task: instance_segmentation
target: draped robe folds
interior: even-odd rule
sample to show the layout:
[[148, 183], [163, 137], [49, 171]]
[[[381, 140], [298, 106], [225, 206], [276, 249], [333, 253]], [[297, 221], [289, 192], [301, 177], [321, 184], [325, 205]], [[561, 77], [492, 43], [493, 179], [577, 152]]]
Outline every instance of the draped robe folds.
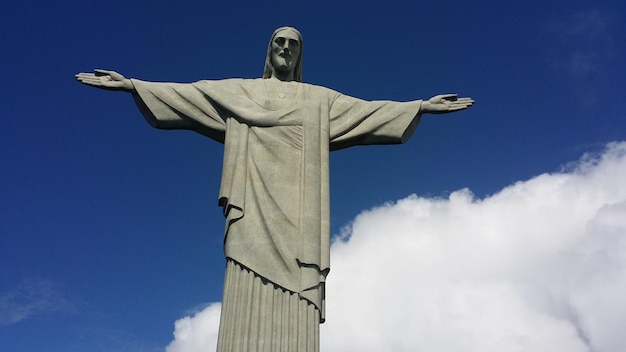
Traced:
[[133, 79], [135, 100], [146, 120], [154, 127], [164, 129], [190, 129], [224, 144], [224, 157], [219, 202], [226, 218], [224, 248], [226, 257], [233, 260], [274, 284], [295, 293], [316, 306], [322, 323], [324, 319], [324, 282], [329, 269], [329, 151], [356, 145], [403, 143], [410, 137], [419, 122], [421, 102], [366, 101], [344, 95], [326, 88], [297, 82], [284, 82], [273, 79], [232, 79], [191, 83], [153, 83]]

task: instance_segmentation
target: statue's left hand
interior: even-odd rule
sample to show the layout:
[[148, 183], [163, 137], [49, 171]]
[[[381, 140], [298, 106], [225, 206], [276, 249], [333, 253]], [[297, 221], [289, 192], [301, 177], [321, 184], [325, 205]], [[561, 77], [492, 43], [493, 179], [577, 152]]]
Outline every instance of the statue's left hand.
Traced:
[[437, 95], [422, 103], [422, 108], [423, 112], [428, 113], [439, 114], [444, 113], [453, 112], [466, 109], [474, 104], [474, 100], [468, 97], [461, 98], [457, 98], [457, 94], [446, 94], [442, 95]]
[[135, 90], [131, 80], [126, 78], [122, 75], [114, 71], [95, 69], [93, 73], [79, 73], [75, 75], [76, 79], [82, 83], [91, 86], [107, 90], [122, 91], [126, 91], [131, 92]]

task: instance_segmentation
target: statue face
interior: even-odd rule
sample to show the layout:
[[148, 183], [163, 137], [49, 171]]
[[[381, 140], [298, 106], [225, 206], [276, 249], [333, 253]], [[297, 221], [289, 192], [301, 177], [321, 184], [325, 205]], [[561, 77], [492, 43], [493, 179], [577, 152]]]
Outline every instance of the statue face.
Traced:
[[294, 32], [286, 28], [285, 30], [278, 32], [275, 36], [271, 44], [271, 60], [275, 71], [286, 72], [292, 71], [295, 67], [300, 54], [300, 43], [298, 35]]

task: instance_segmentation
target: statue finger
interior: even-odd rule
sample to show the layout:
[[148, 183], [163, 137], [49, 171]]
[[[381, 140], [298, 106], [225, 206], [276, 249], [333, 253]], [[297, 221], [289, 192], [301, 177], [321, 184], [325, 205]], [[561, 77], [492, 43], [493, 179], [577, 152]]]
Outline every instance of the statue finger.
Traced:
[[107, 70], [99, 69], [94, 69], [95, 75], [97, 76], [101, 76], [110, 75], [115, 72]]
[[454, 101], [457, 100], [457, 94], [444, 94], [439, 96], [444, 100], [450, 101]]
[[449, 111], [452, 112], [466, 109], [470, 106], [460, 105], [458, 106], [454, 106], [450, 107]]
[[93, 75], [83, 74], [79, 74], [75, 75], [76, 79], [82, 82], [91, 80], [93, 77]]
[[77, 79], [82, 83], [90, 85], [102, 85], [102, 82], [99, 77], [91, 76], [85, 76]]
[[451, 105], [472, 105], [473, 103], [473, 101], [469, 101], [465, 100], [464, 101], [460, 101], [456, 100], [458, 101], [451, 102]]
[[75, 77], [78, 78], [83, 78], [92, 77], [95, 75], [92, 73], [81, 73], [83, 72], [76, 74]]
[[472, 100], [458, 100], [454, 102], [453, 103], [453, 104], [458, 105], [463, 105], [468, 106], [473, 105], [474, 101]]

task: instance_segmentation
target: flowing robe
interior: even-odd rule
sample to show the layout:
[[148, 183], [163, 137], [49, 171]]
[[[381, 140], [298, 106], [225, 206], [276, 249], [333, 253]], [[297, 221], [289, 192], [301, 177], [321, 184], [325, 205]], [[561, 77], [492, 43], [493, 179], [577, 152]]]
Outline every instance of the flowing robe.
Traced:
[[146, 120], [156, 128], [193, 130], [225, 145], [222, 177], [219, 198], [226, 220], [224, 246], [226, 256], [270, 282], [298, 295], [315, 306], [320, 315], [320, 322], [324, 321], [324, 282], [329, 269], [329, 151], [356, 145], [403, 143], [410, 137], [419, 122], [421, 102], [366, 101], [344, 95], [326, 88], [297, 82], [283, 82], [272, 79], [229, 79], [217, 81], [201, 81], [189, 84], [171, 83], [156, 83], [132, 80], [136, 91], [134, 98]]

